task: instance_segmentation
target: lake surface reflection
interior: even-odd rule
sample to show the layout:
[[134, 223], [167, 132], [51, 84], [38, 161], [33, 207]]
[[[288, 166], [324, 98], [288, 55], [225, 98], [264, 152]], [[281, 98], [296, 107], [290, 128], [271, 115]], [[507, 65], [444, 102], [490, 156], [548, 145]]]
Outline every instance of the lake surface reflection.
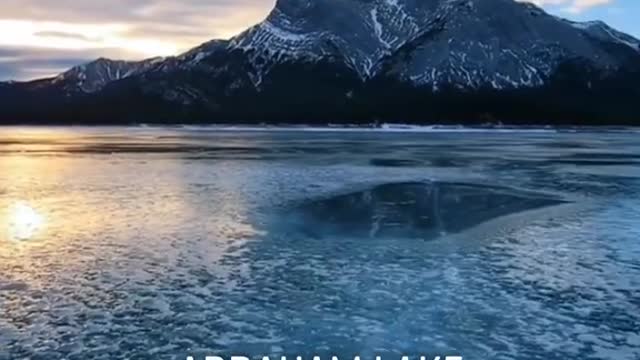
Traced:
[[236, 353], [262, 355], [336, 355], [462, 354], [465, 358], [522, 359], [562, 358], [633, 359], [640, 358], [640, 142], [636, 134], [605, 132], [420, 133], [265, 131], [221, 131], [205, 128], [3, 128], [0, 137], [0, 359], [98, 359], [165, 358]]

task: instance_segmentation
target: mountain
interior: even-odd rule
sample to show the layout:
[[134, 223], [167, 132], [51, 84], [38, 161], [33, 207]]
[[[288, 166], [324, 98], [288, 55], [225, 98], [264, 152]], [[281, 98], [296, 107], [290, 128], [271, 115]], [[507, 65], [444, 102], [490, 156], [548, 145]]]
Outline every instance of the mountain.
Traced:
[[512, 0], [278, 0], [274, 9], [264, 21], [229, 40], [213, 40], [176, 57], [130, 62], [102, 59], [74, 68], [55, 78], [0, 86], [1, 118], [6, 122], [83, 122], [87, 123], [174, 122], [370, 123], [377, 121], [477, 123], [497, 121], [511, 123], [640, 124], [640, 111], [637, 105], [640, 92], [640, 41], [599, 22], [578, 23], [552, 16], [534, 5]]
[[63, 83], [67, 91], [71, 92], [78, 91], [89, 93], [95, 92], [101, 90], [109, 83], [120, 80], [143, 73], [152, 69], [163, 62], [163, 58], [155, 58], [142, 61], [124, 61], [101, 58], [87, 64], [77, 66], [63, 73], [51, 80], [51, 84]]

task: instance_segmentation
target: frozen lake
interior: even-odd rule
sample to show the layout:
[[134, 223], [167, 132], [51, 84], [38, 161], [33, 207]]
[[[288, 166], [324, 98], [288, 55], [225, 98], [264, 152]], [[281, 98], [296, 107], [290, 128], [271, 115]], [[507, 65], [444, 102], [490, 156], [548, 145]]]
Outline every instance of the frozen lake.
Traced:
[[339, 355], [343, 357], [384, 355], [399, 360], [401, 354], [462, 355], [466, 359], [640, 359], [640, 133], [525, 131], [498, 132], [242, 131], [196, 128], [59, 128], [0, 128], [0, 359], [179, 359], [222, 354], [271, 355]]

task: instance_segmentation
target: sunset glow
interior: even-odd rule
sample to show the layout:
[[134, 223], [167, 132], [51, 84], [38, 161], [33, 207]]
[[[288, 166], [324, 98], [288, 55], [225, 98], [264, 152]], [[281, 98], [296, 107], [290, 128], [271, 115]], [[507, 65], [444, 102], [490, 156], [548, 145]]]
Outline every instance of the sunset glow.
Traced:
[[0, 37], [0, 46], [22, 46], [42, 48], [74, 50], [112, 48], [122, 49], [145, 56], [163, 56], [175, 54], [178, 50], [177, 44], [167, 41], [156, 40], [149, 38], [126, 37], [127, 26], [122, 24], [73, 24], [50, 22], [40, 22], [9, 20], [0, 20], [0, 32], [13, 34], [12, 36]]
[[44, 226], [44, 217], [28, 203], [23, 201], [18, 201], [9, 208], [8, 214], [9, 222], [8, 231], [10, 240], [19, 241], [23, 241], [28, 240], [35, 236], [39, 230]]

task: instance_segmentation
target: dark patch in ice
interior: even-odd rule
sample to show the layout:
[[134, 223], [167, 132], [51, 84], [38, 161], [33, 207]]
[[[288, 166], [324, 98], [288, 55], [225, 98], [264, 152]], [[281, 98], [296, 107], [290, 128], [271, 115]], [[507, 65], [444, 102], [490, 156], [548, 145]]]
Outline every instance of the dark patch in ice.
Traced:
[[28, 289], [28, 285], [27, 284], [22, 282], [18, 282], [4, 283], [0, 282], [0, 292], [9, 291], [24, 291]]
[[551, 160], [547, 160], [546, 163], [548, 164], [563, 165], [590, 166], [600, 166], [623, 165], [636, 165], [640, 164], [640, 162], [636, 161], [624, 160], [613, 159], [609, 160], [599, 159], [588, 160], [562, 159], [555, 159]]
[[65, 149], [66, 152], [75, 153], [104, 154], [125, 153], [189, 153], [210, 154], [228, 153], [229, 154], [259, 154], [270, 153], [269, 149], [257, 147], [231, 146], [215, 146], [175, 144], [150, 144], [146, 143], [126, 144], [121, 144], [112, 143], [108, 144], [95, 144], [74, 148], [69, 148]]
[[339, 232], [346, 235], [361, 237], [407, 237], [427, 239], [434, 238], [447, 233], [457, 233], [498, 217], [544, 207], [562, 204], [563, 200], [543, 195], [506, 188], [467, 184], [417, 182], [413, 183], [397, 183], [381, 185], [370, 189], [306, 203], [296, 208], [295, 213], [301, 220], [300, 224], [305, 232], [318, 236]]
[[585, 153], [576, 153], [566, 157], [568, 158], [589, 160], [592, 159], [621, 159], [636, 160], [640, 160], [640, 154], [618, 153], [587, 152]]
[[419, 161], [407, 159], [393, 159], [375, 158], [370, 160], [370, 164], [373, 166], [382, 167], [412, 167], [422, 165]]
[[590, 152], [586, 152], [582, 153], [576, 153], [561, 157], [548, 159], [545, 160], [547, 164], [571, 165], [582, 166], [596, 166], [619, 165], [636, 165], [640, 164], [640, 155], [636, 154], [622, 153]]
[[539, 143], [538, 146], [554, 149], [587, 149], [596, 147], [598, 144], [583, 142], [566, 141], [560, 142], [556, 141], [552, 142]]
[[470, 162], [470, 161], [459, 158], [455, 158], [451, 157], [450, 158], [442, 157], [437, 157], [430, 160], [430, 164], [433, 166], [438, 167], [459, 167], [468, 166]]

